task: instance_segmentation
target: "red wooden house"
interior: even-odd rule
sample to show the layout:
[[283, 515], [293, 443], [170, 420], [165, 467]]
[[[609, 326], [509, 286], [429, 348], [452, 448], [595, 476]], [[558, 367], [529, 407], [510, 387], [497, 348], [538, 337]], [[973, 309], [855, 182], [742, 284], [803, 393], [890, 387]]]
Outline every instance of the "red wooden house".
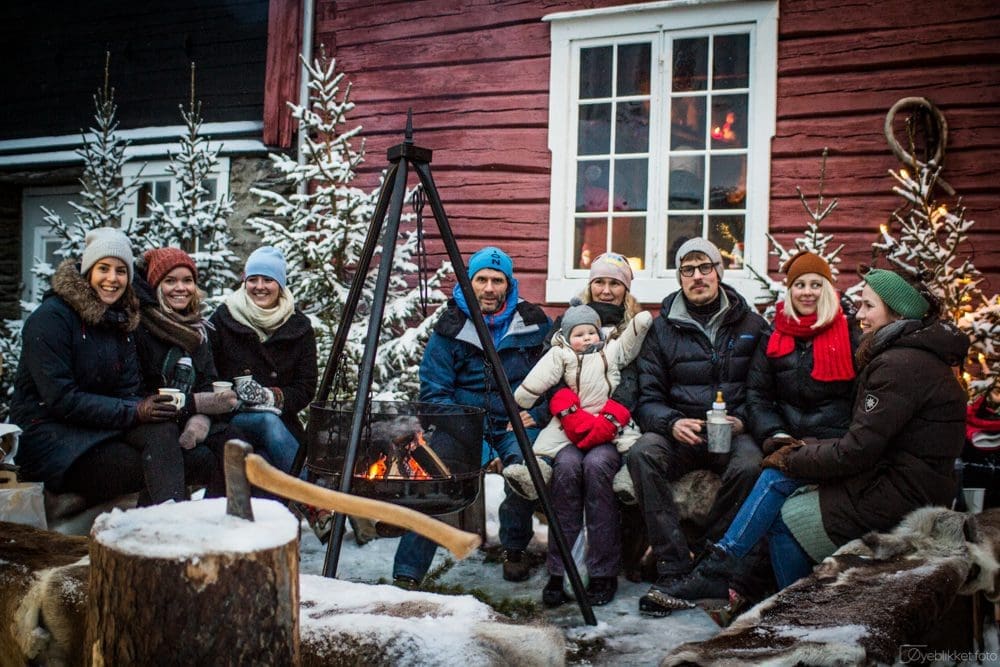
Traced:
[[673, 0], [639, 3], [616, 0], [462, 0], [303, 0], [271, 0], [264, 141], [291, 147], [293, 128], [281, 103], [297, 90], [296, 52], [302, 43], [302, 11], [306, 11], [315, 50], [323, 44], [353, 85], [354, 121], [362, 125], [369, 152], [364, 182], [374, 188], [388, 148], [401, 140], [407, 108], [413, 108], [417, 144], [434, 150], [434, 177], [463, 251], [498, 243], [513, 254], [525, 297], [559, 307], [584, 286], [588, 260], [609, 247], [630, 256], [638, 272], [633, 290], [642, 303], [655, 304], [676, 286], [672, 249], [687, 236], [704, 234], [732, 253], [725, 279], [749, 295], [758, 288], [740, 262], [775, 271], [764, 234], [768, 230], [786, 242], [803, 231], [808, 220], [795, 188], [816, 197], [823, 147], [829, 147], [824, 196], [840, 204], [821, 227], [844, 243], [841, 288], [852, 284], [855, 265], [868, 259], [879, 227], [900, 203], [887, 170], [900, 167], [882, 134], [886, 113], [900, 97], [925, 96], [942, 110], [949, 124], [944, 174], [976, 221], [968, 251], [990, 280], [987, 291], [1000, 291], [1000, 181], [989, 157], [1000, 148], [1000, 43], [1000, 5], [991, 0], [919, 3], [896, 0], [862, 3], [839, 0]]

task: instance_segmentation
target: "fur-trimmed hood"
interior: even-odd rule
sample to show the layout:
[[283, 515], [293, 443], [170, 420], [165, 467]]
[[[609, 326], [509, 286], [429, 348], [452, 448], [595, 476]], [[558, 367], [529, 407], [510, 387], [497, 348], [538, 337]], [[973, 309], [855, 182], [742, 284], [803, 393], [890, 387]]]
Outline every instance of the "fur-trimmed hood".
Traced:
[[95, 325], [103, 323], [130, 332], [135, 330], [140, 323], [139, 302], [131, 284], [127, 286], [120, 301], [122, 308], [111, 308], [98, 297], [85, 276], [81, 275], [77, 263], [70, 259], [66, 259], [58, 266], [51, 280], [52, 292], [62, 298], [81, 318], [86, 324]]

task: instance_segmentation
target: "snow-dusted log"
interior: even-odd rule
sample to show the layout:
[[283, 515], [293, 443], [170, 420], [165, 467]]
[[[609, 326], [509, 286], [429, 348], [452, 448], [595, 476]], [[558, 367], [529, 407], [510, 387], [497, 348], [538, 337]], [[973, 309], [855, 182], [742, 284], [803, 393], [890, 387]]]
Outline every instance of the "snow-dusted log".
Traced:
[[89, 665], [150, 664], [246, 664], [287, 665], [299, 663], [298, 594], [298, 521], [277, 501], [253, 500], [254, 522], [227, 515], [224, 498], [157, 506], [101, 515], [92, 530], [90, 589], [85, 657]]

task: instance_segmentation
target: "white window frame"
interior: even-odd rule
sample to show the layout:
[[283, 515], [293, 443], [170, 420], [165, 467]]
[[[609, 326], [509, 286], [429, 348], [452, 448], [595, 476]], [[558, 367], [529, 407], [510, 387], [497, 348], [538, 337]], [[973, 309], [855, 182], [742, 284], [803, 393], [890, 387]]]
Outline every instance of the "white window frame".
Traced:
[[[551, 51], [549, 125], [548, 145], [552, 155], [549, 232], [548, 273], [545, 298], [549, 302], [566, 302], [585, 288], [589, 271], [571, 268], [576, 190], [577, 85], [580, 47], [619, 43], [645, 36], [652, 38], [654, 57], [651, 74], [650, 146], [667, 140], [662, 135], [665, 91], [659, 86], [670, 63], [656, 57], [660, 34], [711, 32], [727, 27], [748, 28], [750, 35], [750, 93], [748, 102], [747, 177], [748, 206], [745, 213], [744, 262], [759, 272], [766, 274], [770, 187], [770, 145], [775, 132], [778, 10], [778, 0], [735, 2], [724, 0], [671, 0], [660, 2], [553, 14], [542, 19], [551, 23]], [[664, 220], [666, 201], [661, 191], [666, 180], [666, 159], [655, 161], [651, 156], [644, 269], [635, 272], [631, 292], [641, 302], [653, 305], [680, 286], [675, 271], [662, 269], [668, 264], [664, 255], [664, 231], [658, 221]], [[761, 290], [761, 284], [745, 269], [726, 269], [724, 281], [752, 300]]]
[[[170, 180], [170, 203], [178, 200], [180, 182], [166, 170], [170, 164], [170, 160], [155, 160], [147, 162], [129, 161], [122, 166], [122, 177], [124, 186], [130, 189], [125, 211], [123, 215], [123, 228], [130, 228], [137, 216], [139, 189], [136, 185], [143, 182]], [[230, 157], [217, 157], [217, 168], [212, 170], [209, 175], [216, 177], [216, 200], [228, 197], [230, 192]], [[196, 238], [194, 251], [198, 250], [200, 240]]]

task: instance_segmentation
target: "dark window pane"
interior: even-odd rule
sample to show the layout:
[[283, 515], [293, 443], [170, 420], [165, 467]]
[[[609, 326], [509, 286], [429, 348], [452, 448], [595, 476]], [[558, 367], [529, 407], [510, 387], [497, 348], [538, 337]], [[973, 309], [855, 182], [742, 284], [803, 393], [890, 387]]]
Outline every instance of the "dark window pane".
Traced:
[[745, 148], [747, 144], [747, 95], [741, 94], [739, 95], [726, 95], [713, 97], [712, 108], [712, 148]]
[[646, 210], [647, 206], [648, 178], [648, 159], [625, 159], [615, 161], [615, 210]]
[[671, 150], [686, 149], [703, 149], [705, 145], [705, 137], [706, 101], [705, 97], [700, 96], [696, 97], [673, 97], [671, 101], [671, 127], [670, 146]]
[[611, 97], [612, 59], [612, 46], [592, 48], [583, 48], [580, 52], [580, 65], [579, 100]]
[[642, 95], [648, 95], [650, 90], [651, 44], [647, 43], [622, 45], [618, 47], [617, 95], [621, 96]]
[[701, 209], [704, 205], [704, 155], [673, 155], [670, 157], [669, 196], [668, 205], [670, 209]]
[[143, 218], [149, 215], [150, 203], [153, 199], [153, 195], [152, 191], [153, 185], [151, 182], [142, 182], [137, 189], [137, 204], [136, 217]]
[[649, 126], [649, 106], [647, 102], [632, 102], [628, 103], [619, 103], [617, 107], [615, 152], [624, 153], [648, 152]]
[[713, 78], [713, 89], [746, 88], [749, 84], [749, 35], [745, 34], [717, 36], [714, 41]]
[[673, 48], [672, 92], [680, 92], [702, 90], [706, 90], [708, 42], [708, 37], [703, 38], [681, 39], [673, 41]]
[[710, 164], [710, 209], [741, 209], [746, 207], [746, 155], [727, 155], [725, 156], [712, 156]]
[[641, 268], [644, 255], [646, 219], [645, 217], [615, 217], [612, 223], [612, 251], [617, 252], [629, 258]]
[[607, 251], [607, 220], [603, 218], [592, 218], [584, 219], [578, 218], [575, 223], [574, 248], [574, 258], [573, 267], [577, 269], [589, 269], [592, 260], [601, 254]]
[[577, 189], [576, 212], [586, 212], [609, 211], [608, 193], [609, 189], [609, 163], [606, 159], [601, 161], [581, 161], [577, 168]]
[[203, 179], [201, 185], [207, 192], [206, 196], [209, 201], [213, 201], [216, 200], [218, 195], [217, 190], [217, 179], [213, 178], [206, 179]]
[[741, 215], [733, 215], [731, 216], [710, 216], [708, 237], [720, 250], [723, 256], [725, 267], [730, 268], [741, 268], [743, 259], [745, 217]]
[[677, 251], [683, 243], [692, 238], [702, 236], [702, 216], [681, 215], [677, 216], [673, 215], [667, 217], [666, 249], [667, 253], [667, 269], [676, 269], [675, 256]]
[[164, 203], [170, 201], [171, 197], [171, 183], [168, 181], [157, 181], [155, 184], [154, 195], [157, 202]]
[[577, 155], [609, 154], [610, 150], [611, 120], [611, 104], [580, 105], [579, 116], [579, 125]]

